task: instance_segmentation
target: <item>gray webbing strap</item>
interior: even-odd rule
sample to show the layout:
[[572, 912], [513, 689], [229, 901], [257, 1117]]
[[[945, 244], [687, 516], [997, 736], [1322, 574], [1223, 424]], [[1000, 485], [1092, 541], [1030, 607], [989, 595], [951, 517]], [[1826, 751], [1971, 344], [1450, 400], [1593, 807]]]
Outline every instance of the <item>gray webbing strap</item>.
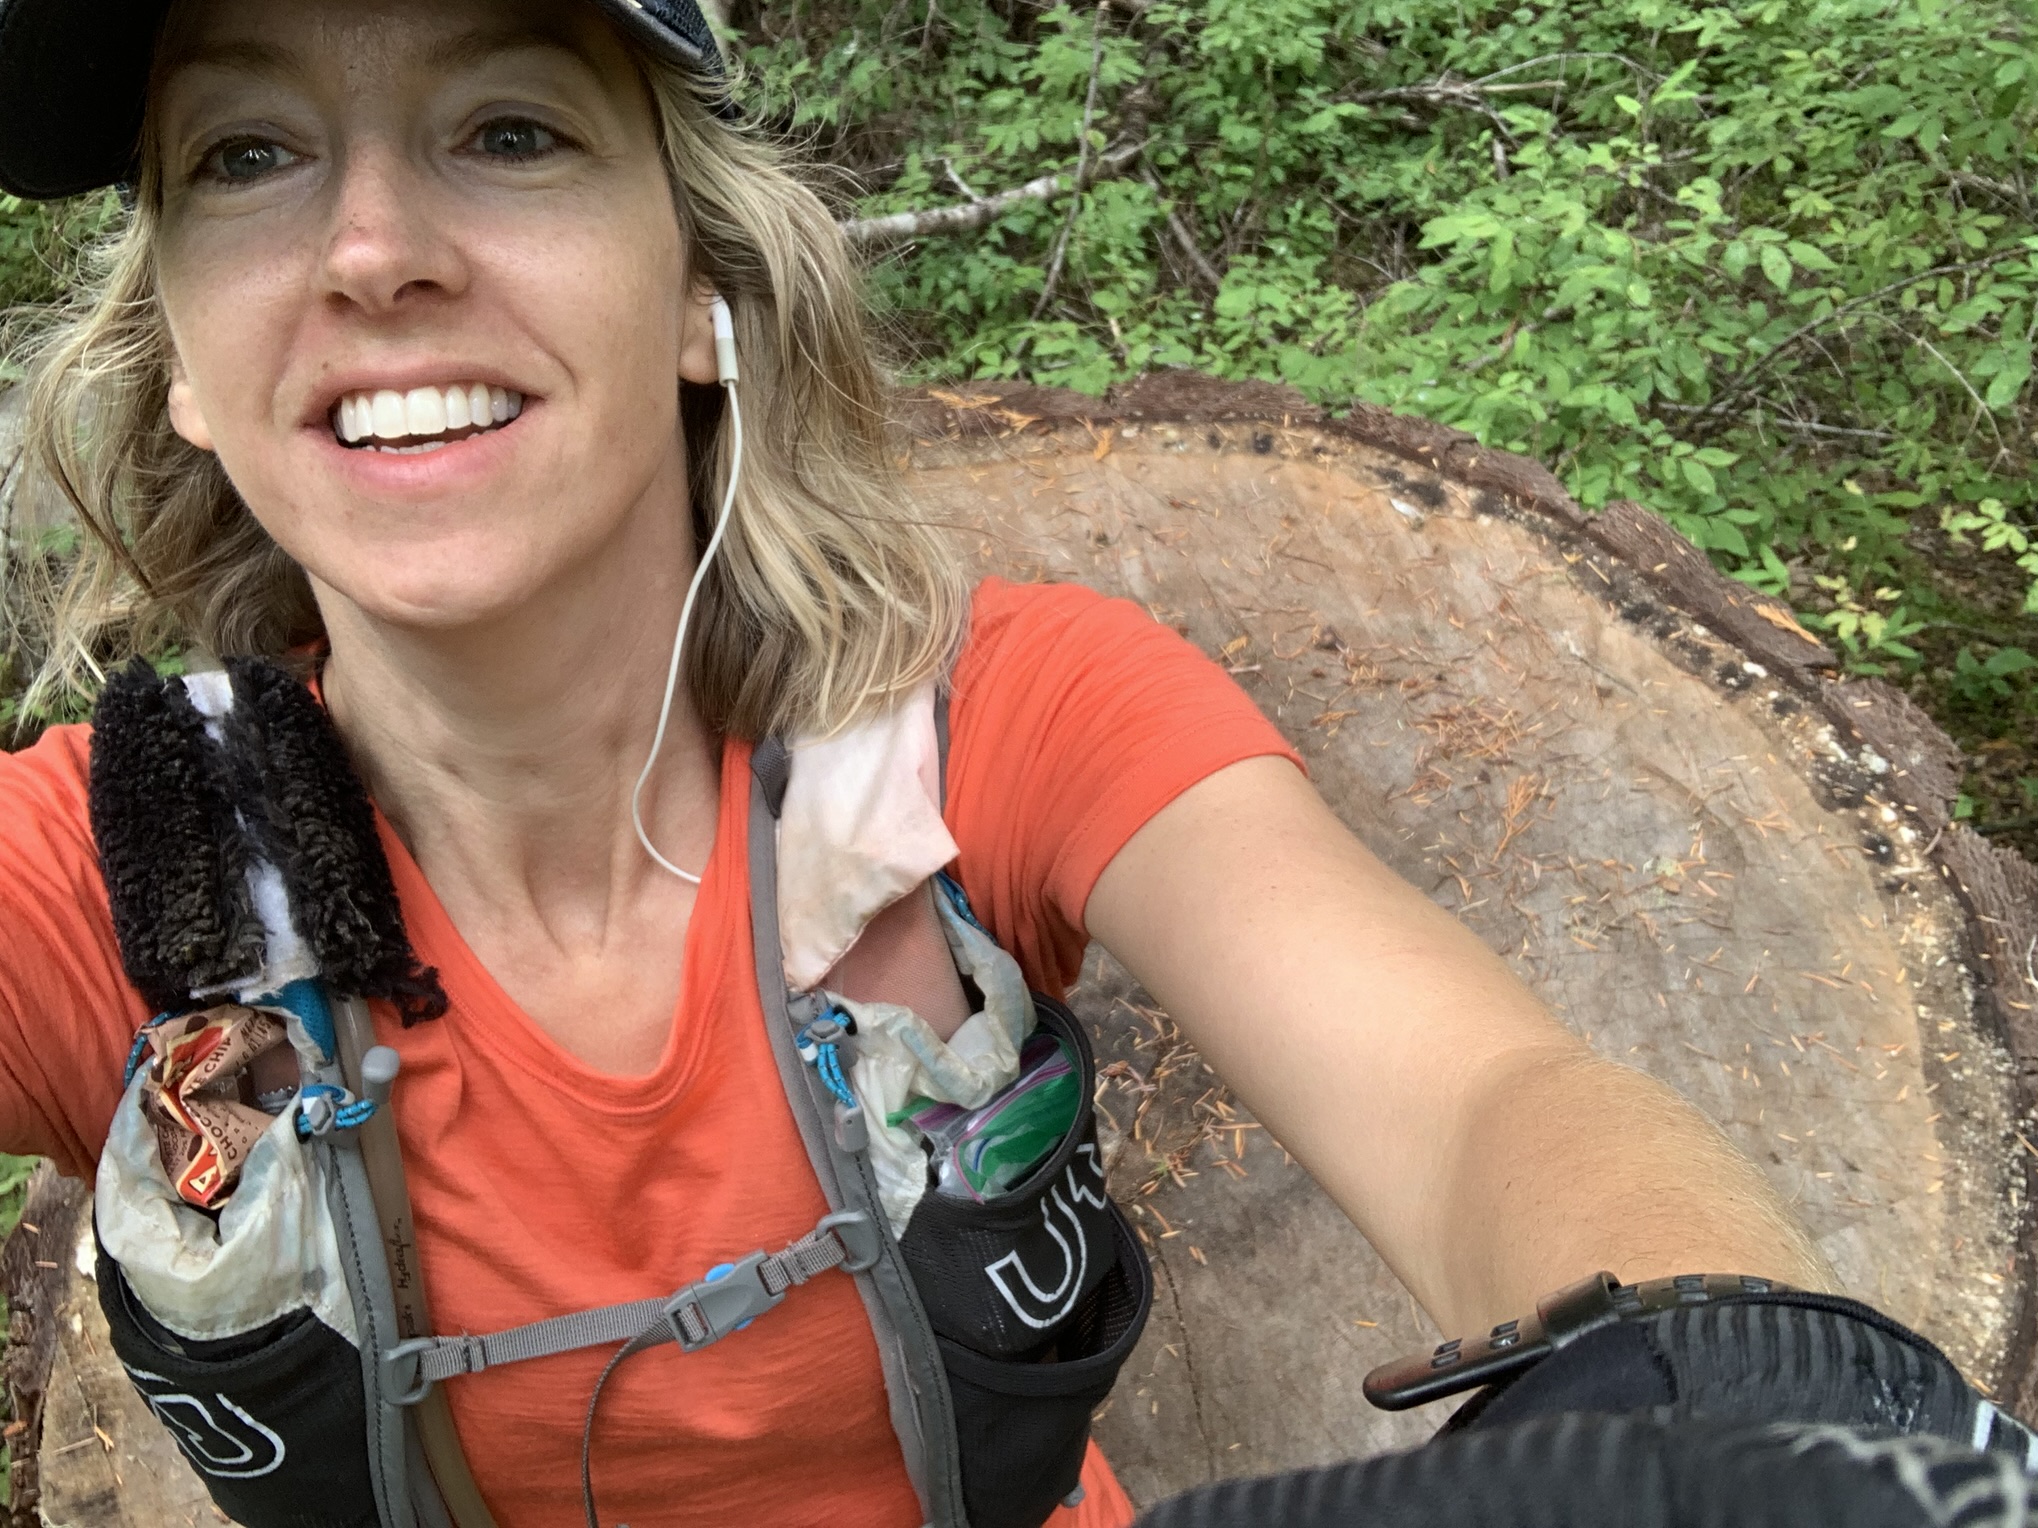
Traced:
[[590, 1309], [486, 1335], [418, 1338], [396, 1345], [381, 1356], [384, 1396], [399, 1406], [416, 1404], [440, 1381], [509, 1364], [611, 1343], [625, 1343], [620, 1358], [672, 1340], [689, 1353], [715, 1342], [779, 1304], [791, 1288], [838, 1266], [854, 1273], [869, 1267], [879, 1254], [878, 1230], [867, 1216], [854, 1212], [828, 1215], [811, 1232], [775, 1254], [753, 1253], [669, 1296]]

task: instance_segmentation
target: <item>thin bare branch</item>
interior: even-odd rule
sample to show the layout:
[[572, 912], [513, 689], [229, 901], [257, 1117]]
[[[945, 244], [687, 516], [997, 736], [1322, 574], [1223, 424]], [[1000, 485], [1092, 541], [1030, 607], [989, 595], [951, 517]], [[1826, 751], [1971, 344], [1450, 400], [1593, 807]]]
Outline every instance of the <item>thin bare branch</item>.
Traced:
[[1203, 252], [1190, 229], [1172, 201], [1167, 199], [1163, 187], [1151, 168], [1143, 170], [1143, 179], [1166, 206], [1166, 223], [1169, 232], [1195, 277], [1213, 294], [1222, 286], [1222, 275], [1215, 265]]
[[1075, 195], [1054, 245], [1040, 294], [1031, 316], [1037, 320], [1045, 313], [1052, 302], [1064, 268], [1067, 249], [1082, 206], [1082, 196], [1090, 184], [1093, 147], [1091, 136], [1099, 87], [1103, 54], [1103, 22], [1107, 5], [1100, 0], [1093, 17], [1092, 56], [1079, 135], [1079, 154], [1076, 176]]
[[1436, 106], [1450, 106], [1473, 111], [1487, 118], [1507, 142], [1514, 143], [1513, 134], [1478, 85], [1445, 77], [1425, 84], [1351, 93], [1340, 98], [1355, 104], [1421, 103]]
[[1746, 396], [1755, 381], [1788, 352], [1823, 328], [1848, 315], [1907, 288], [1936, 277], [1981, 270], [2017, 257], [2029, 257], [2029, 251], [2019, 247], [2001, 251], [1979, 260], [1935, 267], [1900, 279], [1834, 308], [1831, 312], [1801, 326], [1726, 383], [1698, 417], [1700, 426], [1722, 414], [1729, 406]]
[[[1773, 410], [1766, 413], [1758, 412], [1753, 422], [1790, 432], [1822, 436], [1887, 441], [1897, 438], [1894, 431], [1829, 425], [1820, 421], [1798, 419]], [[1658, 399], [1649, 405], [1650, 411], [1687, 415], [1703, 414], [1703, 406], [1680, 404]]]
[[[843, 221], [839, 226], [847, 241], [862, 248], [945, 234], [968, 232], [986, 227], [1011, 209], [1030, 201], [1048, 201], [1075, 189], [1076, 177], [1068, 172], [1055, 172], [977, 201]], [[1143, 141], [1111, 148], [1096, 157], [1088, 183], [1116, 174], [1140, 156], [1146, 146]]]
[[1626, 55], [1602, 51], [1565, 51], [1541, 55], [1500, 69], [1471, 82], [1476, 86], [1485, 86], [1508, 75], [1546, 64], [1574, 60], [1602, 60], [1618, 62], [1634, 73], [1655, 81], [1660, 81], [1666, 77], [1648, 69]]

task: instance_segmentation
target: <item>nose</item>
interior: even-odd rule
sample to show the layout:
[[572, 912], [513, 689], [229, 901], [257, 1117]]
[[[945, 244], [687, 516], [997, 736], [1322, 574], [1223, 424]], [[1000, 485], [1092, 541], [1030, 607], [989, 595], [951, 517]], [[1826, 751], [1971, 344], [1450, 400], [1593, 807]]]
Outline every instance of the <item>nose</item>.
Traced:
[[434, 295], [456, 295], [466, 284], [466, 265], [444, 222], [442, 202], [398, 148], [364, 144], [347, 153], [336, 170], [331, 224], [320, 275], [327, 297], [371, 315], [387, 314]]

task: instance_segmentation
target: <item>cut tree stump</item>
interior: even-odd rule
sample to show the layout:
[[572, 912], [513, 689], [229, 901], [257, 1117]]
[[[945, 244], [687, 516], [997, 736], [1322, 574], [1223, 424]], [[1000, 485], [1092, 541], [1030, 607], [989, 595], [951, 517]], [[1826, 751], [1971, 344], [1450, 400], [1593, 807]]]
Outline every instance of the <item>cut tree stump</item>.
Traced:
[[[1334, 421], [1284, 389], [1178, 375], [1150, 378], [1105, 401], [1033, 388], [974, 386], [917, 395], [903, 411], [912, 482], [980, 573], [1077, 582], [1138, 601], [1226, 666], [1297, 747], [1333, 808], [1387, 862], [1469, 925], [1599, 1052], [1661, 1076], [1722, 1125], [1794, 1205], [1852, 1289], [1937, 1340], [1970, 1377], [2017, 1411], [2038, 1412], [2028, 1221], [2032, 1090], [2038, 1071], [2038, 870], [1950, 821], [1959, 752], [1906, 698], [1882, 684], [1837, 678], [1833, 657], [1778, 604], [1725, 577], [1661, 520], [1632, 503], [1587, 516], [1545, 469], [1431, 424], [1365, 407]], [[1076, 1004], [1098, 1037], [1104, 1113], [1123, 1134], [1111, 1177], [1156, 1260], [1156, 1315], [1098, 1426], [1104, 1448], [1139, 1501], [1226, 1476], [1315, 1464], [1421, 1441], [1453, 1403], [1392, 1417], [1371, 1410], [1359, 1389], [1368, 1368], [1439, 1338], [1362, 1237], [1229, 1095], [1126, 972], [1094, 950]]]
[[[1588, 517], [1544, 469], [1430, 424], [1366, 408], [1332, 421], [1282, 389], [1164, 375], [1103, 401], [1031, 388], [974, 386], [901, 399], [901, 444], [915, 489], [979, 573], [1080, 582], [1139, 602], [1227, 666], [1299, 749], [1331, 805], [1392, 866], [1473, 928], [1598, 1051], [1663, 1077], [1712, 1117], [1770, 1174], [1855, 1291], [1924, 1331], [2010, 1410], [2038, 1413], [2029, 1229], [2033, 1087], [2038, 1087], [2038, 870], [1950, 821], [1959, 754], [1905, 698], [1881, 684], [1837, 678], [1832, 657], [1776, 603], [1724, 578], [1659, 519], [1628, 503]], [[1365, 1241], [1213, 1075], [1127, 973], [1094, 951], [1075, 1001], [1097, 1038], [1112, 1179], [1156, 1261], [1155, 1318], [1098, 1424], [1104, 1447], [1141, 1502], [1219, 1477], [1329, 1461], [1421, 1441], [1450, 1406], [1387, 1417], [1361, 1399], [1366, 1370], [1438, 1337]], [[8, 1374], [33, 1469], [17, 1466], [17, 1502], [40, 1482], [50, 1521], [77, 1526], [210, 1521], [201, 1499], [155, 1481], [182, 1468], [110, 1359], [89, 1283], [20, 1232], [1, 1265], [16, 1314]]]

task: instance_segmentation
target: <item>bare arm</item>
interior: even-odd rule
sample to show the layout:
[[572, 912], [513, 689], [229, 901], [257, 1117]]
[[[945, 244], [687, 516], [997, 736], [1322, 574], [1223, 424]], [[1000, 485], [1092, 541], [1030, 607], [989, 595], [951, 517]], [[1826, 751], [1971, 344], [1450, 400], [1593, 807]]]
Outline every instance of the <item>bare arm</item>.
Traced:
[[1087, 903], [1087, 927], [1153, 992], [1247, 1104], [1335, 1198], [1443, 1328], [1464, 1331], [1531, 1309], [1537, 1295], [1603, 1267], [1628, 1280], [1692, 1271], [1757, 1273], [1807, 1287], [1835, 1288], [1835, 1276], [1759, 1172], [1693, 1107], [1649, 1076], [1600, 1058], [1555, 1020], [1477, 938], [1388, 869], [1346, 830], [1289, 762], [1265, 757], [1231, 766], [1191, 789], [1151, 820], [1110, 862]]

